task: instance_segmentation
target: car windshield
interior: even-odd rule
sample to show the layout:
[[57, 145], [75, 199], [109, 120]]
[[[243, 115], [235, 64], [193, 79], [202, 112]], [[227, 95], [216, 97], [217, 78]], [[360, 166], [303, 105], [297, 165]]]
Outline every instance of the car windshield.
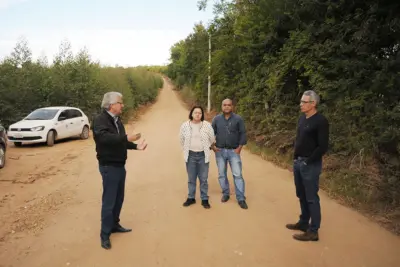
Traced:
[[57, 109], [37, 109], [28, 115], [25, 119], [26, 120], [48, 120], [53, 119], [59, 110]]

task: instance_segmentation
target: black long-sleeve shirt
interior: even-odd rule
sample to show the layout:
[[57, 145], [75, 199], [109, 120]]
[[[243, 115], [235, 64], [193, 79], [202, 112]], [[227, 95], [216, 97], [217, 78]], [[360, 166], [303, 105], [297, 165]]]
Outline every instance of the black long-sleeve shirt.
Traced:
[[228, 119], [225, 119], [224, 114], [220, 114], [215, 117], [212, 122], [212, 126], [214, 130], [216, 137], [216, 147], [220, 148], [235, 149], [239, 146], [242, 145], [242, 146], [246, 145], [247, 141], [246, 131], [244, 122], [242, 118], [238, 115], [232, 112], [231, 115]]
[[306, 157], [307, 159], [305, 162], [308, 164], [322, 159], [322, 156], [326, 153], [328, 149], [329, 139], [329, 124], [326, 118], [320, 113], [317, 113], [307, 119], [305, 115], [302, 115], [299, 119], [298, 123], [297, 134], [295, 143], [294, 158], [301, 157]]

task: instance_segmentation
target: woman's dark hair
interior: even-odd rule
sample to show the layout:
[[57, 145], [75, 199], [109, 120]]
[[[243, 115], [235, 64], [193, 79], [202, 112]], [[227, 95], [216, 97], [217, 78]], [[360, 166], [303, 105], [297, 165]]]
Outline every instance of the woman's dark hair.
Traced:
[[189, 114], [189, 119], [192, 120], [193, 120], [193, 115], [192, 115], [194, 110], [197, 108], [201, 110], [202, 114], [201, 119], [201, 121], [203, 121], [205, 116], [204, 113], [204, 111], [202, 107], [198, 105], [197, 105], [193, 107], [192, 108]]

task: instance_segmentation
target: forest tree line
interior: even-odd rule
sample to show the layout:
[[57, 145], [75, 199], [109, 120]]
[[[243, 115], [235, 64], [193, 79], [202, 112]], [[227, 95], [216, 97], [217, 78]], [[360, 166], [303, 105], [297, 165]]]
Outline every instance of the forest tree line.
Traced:
[[[209, 37], [212, 43], [211, 62], [212, 109], [219, 111], [222, 99], [233, 98], [238, 113], [244, 118], [250, 139], [259, 147], [272, 151], [289, 165], [292, 155], [301, 94], [306, 90], [313, 89], [322, 97], [318, 110], [328, 118], [330, 125], [330, 140], [329, 151], [325, 158], [321, 183], [323, 188], [333, 195], [343, 199], [353, 206], [383, 217], [389, 227], [400, 234], [400, 16], [400, 2], [396, 0], [375, 1], [371, 0], [313, 1], [307, 0], [238, 0], [234, 1], [219, 1], [214, 5], [215, 17], [207, 26], [201, 23], [195, 25], [192, 33], [171, 47], [171, 60], [166, 73], [174, 82], [178, 90], [190, 90], [198, 103], [207, 106], [207, 98]], [[211, 8], [209, 2], [199, 1], [200, 9]]]
[[154, 101], [160, 89], [163, 85], [163, 80], [160, 74], [148, 71], [145, 67], [135, 67], [129, 68], [102, 66], [100, 62], [93, 61], [86, 49], [80, 50], [75, 56], [72, 52], [71, 45], [68, 41], [61, 42], [58, 53], [50, 64], [44, 55], [34, 61], [27, 39], [21, 38], [10, 55], [0, 60], [0, 123], [7, 128], [11, 124], [22, 119], [35, 109], [48, 106], [70, 106], [77, 107], [83, 110], [90, 120], [101, 110], [100, 106], [104, 93], [108, 91], [117, 91], [123, 94], [125, 106], [123, 116], [124, 120], [141, 105]]

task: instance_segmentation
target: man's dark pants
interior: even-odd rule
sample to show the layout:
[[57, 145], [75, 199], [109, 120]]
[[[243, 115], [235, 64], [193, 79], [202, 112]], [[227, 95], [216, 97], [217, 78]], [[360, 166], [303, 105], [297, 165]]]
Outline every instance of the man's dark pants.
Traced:
[[101, 238], [106, 239], [110, 236], [112, 229], [117, 226], [120, 220], [119, 218], [123, 203], [124, 198], [126, 171], [124, 166], [119, 167], [111, 166], [99, 166], [99, 169], [102, 176], [103, 186], [102, 204], [101, 215]]
[[[322, 169], [322, 161], [313, 162], [306, 165], [304, 162], [305, 158], [299, 158], [294, 161], [294, 178], [296, 190], [296, 194], [300, 201], [301, 214], [298, 223], [309, 228], [313, 232], [317, 232], [320, 227], [321, 221], [321, 216], [320, 199], [318, 194], [319, 188], [319, 179]], [[309, 227], [310, 218], [311, 219], [311, 223]]]

